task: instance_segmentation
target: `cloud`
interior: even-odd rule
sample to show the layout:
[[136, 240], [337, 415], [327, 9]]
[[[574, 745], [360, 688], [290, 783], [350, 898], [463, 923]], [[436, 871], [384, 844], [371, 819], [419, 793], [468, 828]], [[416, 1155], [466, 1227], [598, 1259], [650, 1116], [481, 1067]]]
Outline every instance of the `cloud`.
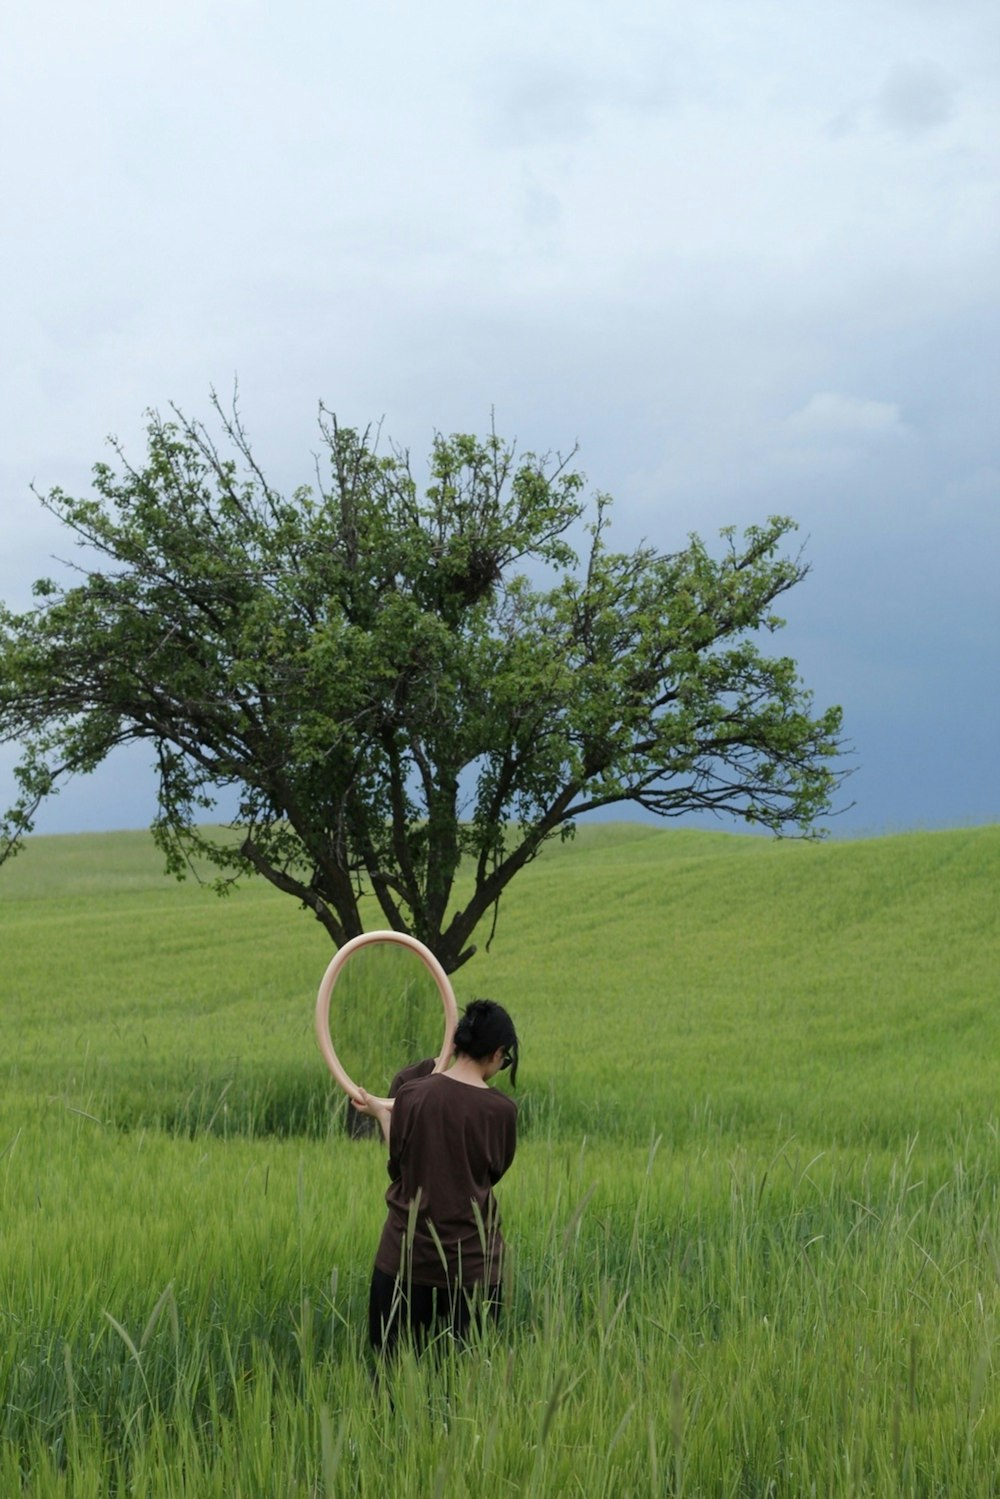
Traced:
[[774, 465], [775, 476], [801, 481], [805, 477], [834, 493], [844, 482], [846, 471], [851, 470], [851, 490], [880, 473], [883, 482], [908, 485], [912, 477], [910, 470], [917, 454], [908, 451], [916, 434], [904, 420], [898, 403], [829, 390], [815, 393], [802, 406], [778, 423], [766, 452], [766, 462]]
[[541, 181], [534, 173], [526, 172], [523, 177], [523, 202], [522, 215], [524, 223], [529, 228], [539, 230], [547, 230], [558, 224], [562, 216], [562, 204], [558, 193]]
[[825, 134], [833, 140], [844, 139], [862, 132], [890, 132], [908, 136], [922, 135], [950, 123], [958, 116], [959, 85], [954, 76], [938, 63], [922, 60], [909, 60], [896, 63], [885, 77], [877, 91], [838, 111], [825, 127]]
[[593, 79], [560, 65], [547, 65], [541, 62], [525, 65], [523, 61], [509, 66], [499, 85], [496, 106], [501, 133], [509, 136], [518, 145], [532, 144], [541, 140], [572, 140], [589, 133], [593, 126], [599, 93], [595, 91]]
[[919, 133], [947, 123], [956, 114], [957, 85], [943, 68], [930, 61], [900, 63], [890, 72], [876, 100], [876, 111], [879, 119], [886, 127], [908, 134]]
[[909, 431], [901, 418], [899, 406], [894, 403], [862, 398], [835, 392], [821, 392], [812, 396], [806, 404], [786, 420], [786, 430], [798, 439], [827, 441], [831, 438], [858, 442], [902, 435]]
[[[26, 606], [29, 582], [74, 550], [28, 489], [85, 491], [109, 429], [141, 458], [144, 407], [174, 401], [194, 416], [238, 374], [254, 448], [278, 485], [311, 480], [315, 402], [321, 395], [350, 425], [385, 416], [385, 432], [423, 456], [431, 430], [480, 430], [495, 407], [499, 430], [531, 447], [582, 445], [581, 465], [617, 498], [615, 545], [648, 536], [655, 544], [784, 511], [801, 520], [817, 573], [803, 599], [828, 600], [810, 670], [826, 671], [831, 699], [853, 688], [842, 599], [856, 593], [859, 541], [872, 557], [870, 597], [901, 620], [900, 660], [923, 613], [912, 581], [934, 568], [935, 615], [977, 631], [992, 583], [998, 464], [993, 394], [998, 302], [996, 197], [1000, 168], [995, 7], [982, 0], [849, 0], [842, 8], [706, 2], [683, 11], [624, 0], [612, 11], [595, 0], [518, 0], [488, 10], [443, 0], [412, 9], [384, 0], [346, 9], [307, 0], [290, 15], [259, 0], [180, 0], [149, 13], [123, 0], [42, 0], [13, 9], [0, 62], [0, 144], [9, 222], [0, 286], [7, 355], [0, 376], [7, 442], [0, 456], [0, 600]], [[968, 721], [982, 715], [983, 668], [968, 673]], [[956, 754], [948, 785], [966, 776]]]
[[607, 117], [654, 118], [669, 112], [678, 104], [679, 90], [673, 61], [665, 60], [657, 47], [643, 51], [636, 39], [623, 32], [619, 38], [619, 55], [612, 58], [606, 52], [600, 58], [530, 54], [511, 55], [499, 62], [491, 61], [486, 92], [491, 133], [498, 144], [520, 148], [572, 144], [592, 136]]

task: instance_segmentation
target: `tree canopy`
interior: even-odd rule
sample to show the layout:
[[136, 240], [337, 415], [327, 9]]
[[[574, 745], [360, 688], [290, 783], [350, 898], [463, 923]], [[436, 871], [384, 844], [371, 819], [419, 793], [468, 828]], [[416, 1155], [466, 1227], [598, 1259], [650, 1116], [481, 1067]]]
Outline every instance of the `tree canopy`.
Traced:
[[[0, 741], [19, 744], [18, 797], [0, 825], [0, 861], [19, 848], [41, 804], [67, 777], [91, 771], [120, 744], [148, 742], [159, 788], [153, 832], [174, 874], [208, 859], [219, 889], [254, 871], [310, 908], [338, 945], [361, 931], [372, 900], [393, 929], [412, 932], [452, 971], [472, 956], [474, 933], [512, 879], [548, 839], [594, 809], [627, 803], [667, 817], [706, 808], [778, 832], [813, 833], [839, 784], [840, 709], [817, 713], [791, 658], [764, 655], [760, 643], [782, 624], [773, 605], [809, 572], [800, 552], [782, 550], [795, 524], [782, 516], [722, 537], [716, 556], [693, 534], [679, 552], [610, 550], [608, 497], [584, 498], [584, 479], [562, 458], [521, 453], [496, 435], [435, 437], [422, 484], [403, 450], [381, 451], [377, 433], [342, 427], [323, 407], [314, 483], [283, 497], [259, 468], [238, 413], [215, 404], [216, 431], [179, 413], [148, 415], [146, 458], [137, 468], [114, 443], [114, 462], [95, 465], [92, 495], [77, 499], [56, 488], [41, 500], [82, 544], [72, 582], [37, 581], [32, 608], [18, 614], [0, 606]], [[228, 832], [209, 823], [219, 792], [229, 790], [239, 807]]]

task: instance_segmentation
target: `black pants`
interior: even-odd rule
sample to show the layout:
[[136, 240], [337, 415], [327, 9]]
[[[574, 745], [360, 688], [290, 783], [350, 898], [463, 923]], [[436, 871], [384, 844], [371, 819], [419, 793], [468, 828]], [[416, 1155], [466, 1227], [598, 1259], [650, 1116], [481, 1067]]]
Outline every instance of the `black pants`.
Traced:
[[409, 1335], [418, 1349], [423, 1348], [434, 1335], [444, 1332], [461, 1341], [466, 1341], [472, 1332], [488, 1323], [496, 1323], [500, 1315], [501, 1285], [447, 1288], [407, 1283], [376, 1268], [373, 1270], [369, 1301], [369, 1339], [374, 1352], [389, 1357], [395, 1350], [401, 1335]]

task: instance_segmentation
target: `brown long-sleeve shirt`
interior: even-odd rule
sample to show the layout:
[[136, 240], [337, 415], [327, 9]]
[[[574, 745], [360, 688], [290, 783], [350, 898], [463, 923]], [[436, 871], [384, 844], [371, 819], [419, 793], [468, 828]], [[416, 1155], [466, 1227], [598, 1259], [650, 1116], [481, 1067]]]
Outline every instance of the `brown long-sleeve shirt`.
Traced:
[[[497, 1283], [501, 1277], [503, 1244], [496, 1201], [492, 1189], [512, 1163], [515, 1151], [517, 1106], [507, 1094], [453, 1080], [442, 1073], [404, 1083], [396, 1096], [390, 1130], [388, 1170], [391, 1182], [386, 1194], [388, 1213], [376, 1256], [376, 1267], [389, 1275], [401, 1275], [413, 1283], [442, 1287]], [[407, 1231], [414, 1201], [412, 1237]]]

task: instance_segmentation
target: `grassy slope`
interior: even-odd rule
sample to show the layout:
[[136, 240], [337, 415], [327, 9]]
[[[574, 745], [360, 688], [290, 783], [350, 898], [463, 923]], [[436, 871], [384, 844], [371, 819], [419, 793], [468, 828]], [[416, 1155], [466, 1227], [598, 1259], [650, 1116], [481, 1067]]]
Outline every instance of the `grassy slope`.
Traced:
[[[614, 1495], [678, 1491], [695, 1494], [873, 1496], [995, 1493], [1000, 1412], [992, 1369], [999, 1321], [995, 981], [1000, 828], [816, 847], [622, 825], [585, 830], [574, 844], [551, 848], [508, 892], [495, 945], [455, 977], [460, 999], [485, 990], [510, 1003], [524, 1034], [525, 1137], [502, 1195], [516, 1262], [504, 1353], [454, 1372], [456, 1441], [443, 1436], [446, 1394], [407, 1375], [391, 1409], [372, 1402], [359, 1354], [368, 1268], [382, 1213], [380, 1150], [325, 1136], [330, 1094], [312, 1038], [312, 998], [330, 950], [316, 924], [261, 885], [220, 904], [194, 886], [164, 881], [145, 835], [40, 840], [0, 878], [0, 1325], [0, 1489], [46, 1496], [136, 1492], [236, 1496], [393, 1493]], [[385, 1017], [368, 1018], [399, 973], [356, 975], [355, 1002], [339, 1024], [382, 1035]], [[181, 1128], [179, 1138], [142, 1125], [158, 1119]]]
[[514, 1002], [517, 984], [531, 981], [544, 1005], [528, 1004], [533, 1050], [555, 1081], [561, 1051], [576, 1095], [589, 1088], [617, 1113], [642, 1112], [635, 1094], [656, 1102], [656, 1124], [675, 1132], [707, 1111], [722, 1124], [839, 1134], [910, 1130], [992, 1110], [1000, 1019], [994, 1000], [1000, 930], [1000, 827], [819, 846], [706, 834], [619, 828], [541, 860], [511, 893], [496, 963], [499, 995]]
[[[487, 992], [510, 1006], [523, 1034], [526, 1123], [645, 1139], [655, 1130], [675, 1139], [702, 1129], [901, 1142], [919, 1129], [957, 1128], [993, 1110], [1000, 1017], [994, 998], [1000, 943], [1000, 828], [990, 827], [819, 846], [623, 824], [583, 829], [573, 843], [550, 846], [505, 895], [496, 940], [454, 977], [459, 1000]], [[323, 933], [294, 903], [258, 883], [221, 902], [195, 884], [166, 880], [145, 833], [39, 839], [1, 877], [0, 935], [4, 946], [3, 1055], [28, 1091], [72, 1094], [75, 1107], [107, 1092], [125, 1109], [155, 1116], [159, 1094], [168, 1115], [196, 1090], [203, 1111], [228, 1082], [230, 1111], [270, 1090], [274, 1120], [285, 1105], [291, 1125], [326, 1090], [312, 1035], [313, 995], [331, 951]], [[339, 997], [335, 1033], [360, 1078], [372, 1045], [364, 1011], [379, 1001], [368, 989], [399, 986], [397, 955], [383, 949], [362, 956]], [[435, 1001], [429, 996], [424, 1046], [436, 1047]], [[401, 1058], [382, 1058], [389, 1073]]]

